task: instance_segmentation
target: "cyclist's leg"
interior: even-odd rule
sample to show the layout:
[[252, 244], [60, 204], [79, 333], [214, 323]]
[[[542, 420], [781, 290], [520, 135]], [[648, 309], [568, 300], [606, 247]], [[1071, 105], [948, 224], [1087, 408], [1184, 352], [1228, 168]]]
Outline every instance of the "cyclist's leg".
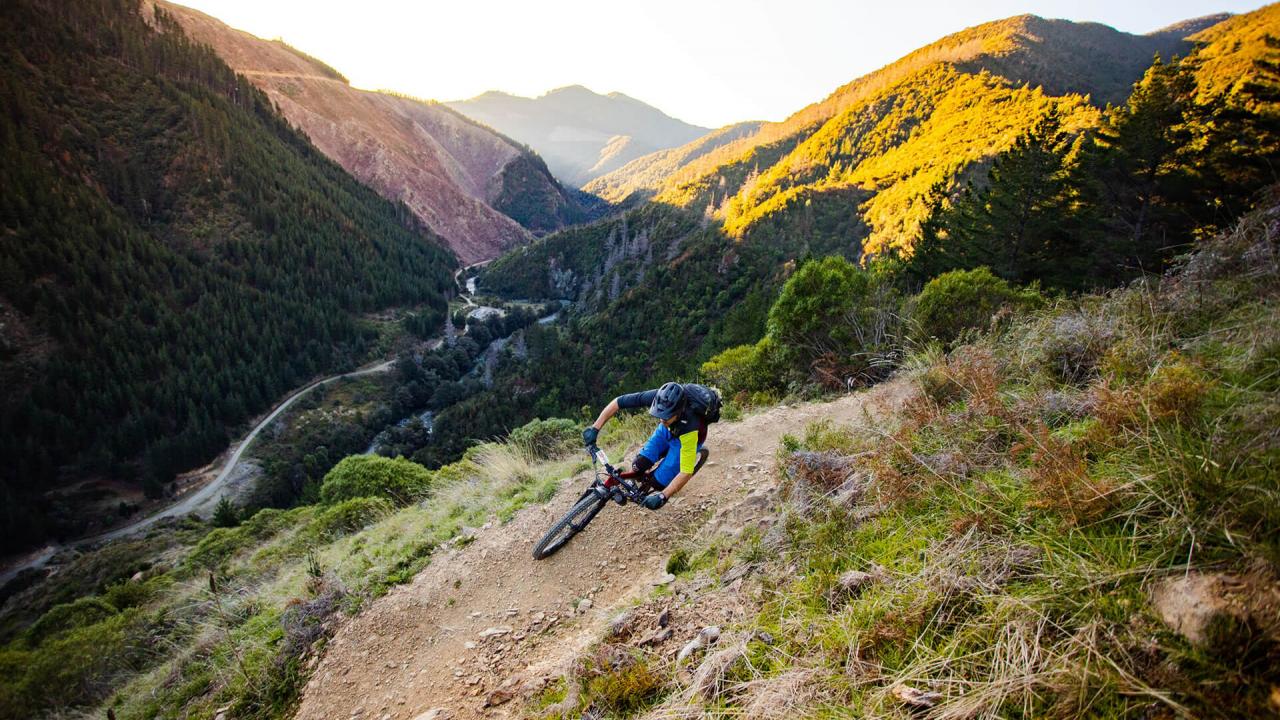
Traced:
[[[665, 488], [680, 471], [680, 442], [677, 438], [670, 441], [670, 447], [666, 455], [652, 470], [655, 481], [659, 486]], [[692, 474], [695, 475], [705, 463], [710, 453], [704, 447], [698, 447], [698, 459]]]
[[671, 449], [651, 471], [655, 483], [661, 488], [665, 488], [678, 473], [680, 464], [678, 440], [671, 442]]
[[671, 444], [671, 434], [660, 422], [645, 444], [638, 453], [636, 458], [643, 457], [649, 461], [648, 465], [652, 467], [667, 455]]

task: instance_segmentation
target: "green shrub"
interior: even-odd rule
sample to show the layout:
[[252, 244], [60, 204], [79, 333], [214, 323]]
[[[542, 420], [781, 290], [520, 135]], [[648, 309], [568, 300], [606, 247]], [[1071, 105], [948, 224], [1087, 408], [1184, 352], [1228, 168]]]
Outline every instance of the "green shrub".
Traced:
[[380, 497], [358, 497], [342, 501], [324, 509], [318, 516], [313, 527], [321, 537], [332, 538], [355, 532], [390, 515], [395, 510], [390, 501]]
[[103, 599], [116, 609], [121, 610], [133, 607], [138, 607], [146, 603], [155, 595], [158, 588], [164, 581], [154, 579], [149, 581], [140, 581], [124, 580], [111, 585], [103, 594]]
[[216, 528], [203, 537], [187, 557], [188, 564], [196, 568], [214, 569], [241, 550], [253, 544], [254, 538], [242, 528]]
[[769, 336], [786, 345], [794, 347], [827, 345], [833, 342], [841, 346], [852, 344], [853, 340], [845, 321], [847, 316], [856, 310], [859, 302], [868, 292], [868, 276], [842, 256], [830, 256], [819, 260], [804, 263], [787, 281], [769, 313], [767, 324]]
[[680, 548], [670, 555], [665, 566], [666, 572], [677, 575], [683, 573], [689, 569], [690, 554], [688, 549], [684, 548]]
[[768, 315], [767, 335], [777, 346], [779, 358], [791, 366], [808, 370], [812, 379], [831, 387], [846, 387], [885, 378], [897, 361], [901, 303], [889, 272], [863, 271], [842, 256], [829, 256], [821, 260], [807, 262], [788, 279]]
[[357, 497], [385, 497], [399, 505], [405, 505], [426, 494], [432, 481], [432, 474], [425, 467], [403, 458], [387, 458], [375, 455], [358, 455], [345, 458], [325, 475], [320, 492], [322, 504], [331, 504]]
[[917, 376], [922, 393], [939, 406], [945, 406], [963, 397], [964, 389], [955, 379], [944, 364], [935, 364], [927, 368]]
[[546, 420], [536, 419], [510, 432], [509, 440], [531, 455], [533, 459], [542, 460], [549, 459], [563, 455], [575, 448], [580, 442], [579, 428], [572, 420], [561, 418], [551, 418]]
[[620, 667], [588, 681], [585, 694], [592, 702], [616, 713], [632, 713], [653, 704], [664, 690], [666, 678], [644, 659], [636, 658], [633, 662], [625, 663]]
[[806, 425], [803, 438], [801, 442], [806, 449], [816, 452], [834, 452], [844, 455], [849, 455], [857, 452], [862, 449], [857, 435], [847, 427], [837, 426], [827, 419], [810, 422]]
[[26, 633], [26, 639], [33, 646], [38, 646], [48, 637], [77, 628], [94, 624], [116, 614], [119, 609], [100, 597], [93, 596], [80, 598], [70, 603], [56, 605], [37, 620]]
[[266, 508], [258, 511], [253, 515], [243, 521], [241, 527], [255, 538], [262, 540], [270, 537], [296, 522], [297, 511], [287, 511], [274, 508]]
[[785, 383], [786, 365], [780, 361], [777, 343], [771, 338], [767, 337], [752, 345], [743, 345], [730, 348], [716, 355], [701, 366], [701, 374], [707, 381], [721, 389], [729, 397], [744, 397], [749, 394], [763, 392], [782, 387]]
[[95, 623], [69, 629], [45, 640], [38, 650], [24, 653], [0, 652], [0, 700], [0, 719], [39, 717], [45, 710], [98, 702], [107, 695], [122, 674], [144, 668], [155, 652], [144, 616], [136, 609], [104, 617]]
[[985, 266], [970, 270], [957, 270], [944, 273], [930, 280], [916, 298], [912, 315], [921, 340], [936, 338], [950, 347], [966, 330], [985, 328], [1001, 308], [1032, 309], [1044, 305], [1044, 298], [1034, 286], [1020, 289], [993, 274]]
[[1173, 352], [1169, 361], [1154, 370], [1145, 387], [1148, 410], [1154, 420], [1173, 420], [1185, 423], [1197, 414], [1210, 385], [1203, 372]]
[[239, 511], [229, 498], [225, 496], [220, 499], [215, 508], [211, 521], [212, 525], [216, 527], [234, 527], [238, 525], [241, 520]]

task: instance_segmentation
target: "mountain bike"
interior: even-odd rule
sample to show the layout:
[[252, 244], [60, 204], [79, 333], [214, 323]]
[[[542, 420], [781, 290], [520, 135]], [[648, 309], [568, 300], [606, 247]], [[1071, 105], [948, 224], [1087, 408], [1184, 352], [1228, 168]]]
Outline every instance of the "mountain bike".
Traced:
[[[587, 526], [608, 502], [612, 501], [619, 505], [625, 505], [630, 502], [638, 506], [648, 494], [660, 489], [651, 473], [636, 470], [620, 471], [612, 465], [603, 450], [595, 447], [588, 449], [588, 454], [592, 457], [595, 479], [589, 488], [585, 490], [569, 511], [545, 533], [533, 549], [534, 560], [541, 560], [555, 553]], [[699, 459], [694, 470], [695, 475], [709, 457], [706, 448], [699, 450]]]

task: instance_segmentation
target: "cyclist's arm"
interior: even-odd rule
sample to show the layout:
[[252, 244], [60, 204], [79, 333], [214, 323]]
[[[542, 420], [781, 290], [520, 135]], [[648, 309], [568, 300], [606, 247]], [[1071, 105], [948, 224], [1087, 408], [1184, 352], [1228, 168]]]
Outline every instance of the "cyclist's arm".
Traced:
[[592, 426], [598, 430], [602, 429], [607, 422], [622, 409], [637, 409], [649, 407], [657, 393], [656, 388], [645, 391], [626, 394], [616, 397], [602, 410]]
[[620, 409], [616, 398], [604, 407], [595, 421], [592, 426], [598, 430], [602, 429], [605, 423], [615, 415]]
[[676, 475], [662, 492], [662, 493], [668, 500], [681, 490], [683, 487], [694, 474], [681, 472]]

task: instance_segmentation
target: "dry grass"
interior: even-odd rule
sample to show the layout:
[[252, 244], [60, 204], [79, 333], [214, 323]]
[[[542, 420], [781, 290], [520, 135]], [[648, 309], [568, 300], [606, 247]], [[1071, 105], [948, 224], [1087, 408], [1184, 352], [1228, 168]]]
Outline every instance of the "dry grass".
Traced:
[[1103, 517], [1111, 505], [1111, 499], [1115, 489], [1105, 480], [1090, 475], [1084, 459], [1072, 442], [1053, 437], [1044, 425], [1037, 425], [1024, 432], [1024, 440], [1012, 448], [1013, 457], [1026, 456], [1026, 475], [1028, 484], [1037, 497], [1032, 506], [1061, 514], [1073, 524], [1085, 524]]

